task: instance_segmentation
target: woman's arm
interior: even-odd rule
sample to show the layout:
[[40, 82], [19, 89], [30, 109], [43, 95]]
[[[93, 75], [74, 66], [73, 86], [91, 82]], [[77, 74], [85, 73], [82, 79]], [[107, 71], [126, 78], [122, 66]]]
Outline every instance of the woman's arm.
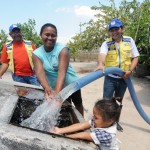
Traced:
[[34, 54], [32, 56], [33, 61], [36, 74], [39, 81], [43, 88], [44, 88], [45, 92], [46, 98], [50, 97], [54, 97], [53, 96], [52, 90], [49, 84], [48, 83], [47, 79], [46, 78], [45, 71], [44, 71], [42, 63], [40, 59]]
[[61, 91], [63, 88], [66, 76], [66, 74], [68, 67], [70, 59], [69, 53], [68, 52], [68, 48], [62, 48], [64, 49], [60, 52], [59, 59], [58, 74], [58, 76], [55, 87], [55, 92], [56, 94], [60, 92], [58, 91]]

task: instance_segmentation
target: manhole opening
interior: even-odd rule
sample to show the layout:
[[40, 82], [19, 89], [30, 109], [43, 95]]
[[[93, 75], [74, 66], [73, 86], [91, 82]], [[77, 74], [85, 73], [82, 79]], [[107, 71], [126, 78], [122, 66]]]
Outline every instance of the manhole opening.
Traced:
[[[30, 117], [31, 115], [40, 104], [42, 104], [43, 100], [37, 99], [31, 99], [33, 100], [20, 96], [18, 100], [17, 104], [11, 119], [10, 122], [10, 124], [17, 125], [15, 126], [24, 127], [20, 125], [21, 122], [26, 119]], [[71, 105], [71, 104], [66, 101], [67, 102], [64, 102], [61, 108], [60, 114], [58, 118], [56, 126], [61, 127], [65, 127], [71, 125], [75, 123], [78, 123], [79, 121]], [[39, 131], [41, 132], [40, 129]], [[30, 129], [32, 129], [31, 127]]]

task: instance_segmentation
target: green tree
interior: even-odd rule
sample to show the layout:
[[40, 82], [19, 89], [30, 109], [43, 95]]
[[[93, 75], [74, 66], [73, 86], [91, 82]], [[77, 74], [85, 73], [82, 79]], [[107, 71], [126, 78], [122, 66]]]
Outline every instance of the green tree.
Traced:
[[[100, 4], [99, 2], [100, 6], [93, 6], [92, 9], [100, 12], [95, 15], [97, 17], [97, 21], [91, 20], [89, 22], [85, 23], [82, 24], [82, 27], [86, 29], [82, 32], [78, 34], [74, 37], [72, 39], [73, 41], [76, 36], [78, 39], [76, 38], [76, 41], [74, 41], [74, 45], [78, 44], [79, 42], [82, 48], [81, 50], [84, 51], [90, 51], [98, 49], [103, 41], [108, 37], [107, 32], [107, 25], [111, 18], [112, 18], [112, 14], [116, 14], [118, 13], [116, 9], [113, 8], [115, 8], [115, 4], [113, 0], [111, 0], [111, 6], [107, 6]], [[79, 38], [80, 41], [78, 41]], [[73, 44], [71, 45], [72, 47], [73, 45]], [[106, 14], [107, 12], [107, 16]]]
[[[108, 33], [108, 28], [107, 28], [109, 21], [113, 18], [119, 18], [123, 22], [125, 29], [125, 33], [123, 34], [130, 36], [134, 39], [137, 46], [140, 51], [141, 54], [146, 54], [148, 53], [148, 49], [150, 46], [150, 32], [149, 34], [150, 26], [150, 0], [146, 0], [141, 3], [136, 0], [129, 2], [126, 0], [122, 0], [118, 7], [116, 7], [116, 5], [115, 0], [109, 0], [110, 4], [109, 6], [103, 5], [99, 2], [99, 6], [92, 6], [91, 9], [96, 10], [98, 13], [94, 16], [97, 17], [97, 21], [91, 20], [87, 23], [83, 23], [83, 26], [86, 26], [84, 31], [75, 36], [79, 38], [77, 39], [76, 37], [76, 42], [75, 40], [73, 45], [73, 42], [71, 46], [76, 45], [76, 43], [80, 43], [81, 46], [82, 44], [82, 50], [86, 50], [90, 51], [94, 49], [97, 49], [108, 36], [107, 31]], [[74, 39], [74, 38], [75, 37], [71, 38]], [[78, 39], [80, 40], [79, 42]]]
[[3, 46], [8, 40], [8, 36], [3, 29], [2, 31], [1, 29], [0, 34], [0, 53], [1, 53]]
[[23, 36], [24, 39], [32, 41], [36, 46], [36, 47], [40, 47], [38, 46], [42, 45], [42, 42], [39, 35], [37, 33], [35, 29], [35, 27], [36, 23], [34, 19], [29, 19], [27, 23], [20, 24]]
[[81, 37], [78, 35], [73, 37], [73, 42], [71, 41], [67, 42], [69, 43], [67, 44], [70, 49], [70, 54], [73, 59], [73, 61], [76, 61], [76, 58], [79, 54], [79, 52], [81, 48], [81, 42], [79, 38]]

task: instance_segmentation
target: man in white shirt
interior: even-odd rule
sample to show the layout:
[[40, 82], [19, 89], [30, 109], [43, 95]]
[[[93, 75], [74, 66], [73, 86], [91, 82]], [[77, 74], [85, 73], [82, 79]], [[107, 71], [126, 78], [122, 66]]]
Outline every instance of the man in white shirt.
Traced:
[[126, 90], [127, 86], [124, 80], [124, 79], [129, 77], [136, 66], [137, 66], [139, 53], [136, 46], [134, 41], [131, 37], [125, 36], [123, 36], [123, 34], [124, 28], [122, 22], [117, 18], [115, 18], [111, 20], [108, 27], [108, 31], [111, 37], [104, 42], [102, 44], [99, 51], [98, 61], [98, 65], [96, 69], [97, 70], [103, 70], [104, 73], [106, 67], [117, 67], [123, 70], [126, 73], [121, 77], [117, 76], [119, 75], [114, 74], [110, 74], [107, 76], [105, 76], [103, 96], [105, 98], [110, 99], [114, 96], [123, 98], [124, 94]]

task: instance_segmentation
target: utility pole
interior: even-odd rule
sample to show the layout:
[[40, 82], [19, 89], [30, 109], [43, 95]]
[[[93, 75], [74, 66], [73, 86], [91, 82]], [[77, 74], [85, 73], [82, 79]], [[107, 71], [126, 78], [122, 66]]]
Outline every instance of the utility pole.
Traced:
[[79, 25], [80, 27], [80, 50], [82, 50], [82, 39], [81, 34], [82, 30], [82, 26], [81, 21]]

